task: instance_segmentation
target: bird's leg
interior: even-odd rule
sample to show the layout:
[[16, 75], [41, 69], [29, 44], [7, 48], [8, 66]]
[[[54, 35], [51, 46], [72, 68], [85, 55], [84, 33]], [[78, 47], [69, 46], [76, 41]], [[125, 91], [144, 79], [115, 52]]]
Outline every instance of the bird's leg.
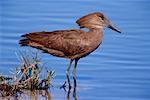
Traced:
[[[70, 78], [70, 71], [71, 65], [73, 61], [73, 59], [71, 59], [66, 71], [67, 80], [69, 85], [69, 89], [71, 89]], [[65, 86], [66, 88], [66, 80], [64, 83], [60, 88], [60, 89], [63, 88], [66, 92]]]
[[74, 64], [73, 72], [71, 73], [73, 73], [74, 85], [75, 87], [76, 85], [76, 70], [77, 64], [79, 59], [75, 59], [75, 66]]
[[75, 64], [73, 70], [73, 75], [74, 83], [74, 87], [73, 96], [76, 97], [76, 88], [77, 84], [76, 79], [76, 70], [77, 64], [79, 59], [75, 59]]
[[66, 74], [69, 86], [69, 89], [71, 89], [70, 78], [70, 71], [71, 65], [73, 61], [72, 59], [71, 59], [68, 67], [66, 71]]

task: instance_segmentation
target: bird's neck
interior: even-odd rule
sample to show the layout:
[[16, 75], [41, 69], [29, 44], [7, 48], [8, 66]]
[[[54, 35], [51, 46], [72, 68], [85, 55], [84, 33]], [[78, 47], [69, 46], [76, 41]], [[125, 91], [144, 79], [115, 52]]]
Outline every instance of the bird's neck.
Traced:
[[99, 43], [102, 41], [103, 35], [103, 29], [99, 29], [97, 28], [95, 29], [94, 27], [93, 29], [89, 29], [88, 36], [89, 38], [90, 36], [90, 40], [94, 41], [98, 41], [96, 42]]
[[102, 37], [103, 35], [103, 29], [97, 28], [91, 28], [93, 29], [89, 29], [89, 32], [91, 35], [98, 36]]
[[89, 29], [89, 32], [100, 33], [104, 32], [103, 31], [103, 29], [99, 28], [93, 28]]

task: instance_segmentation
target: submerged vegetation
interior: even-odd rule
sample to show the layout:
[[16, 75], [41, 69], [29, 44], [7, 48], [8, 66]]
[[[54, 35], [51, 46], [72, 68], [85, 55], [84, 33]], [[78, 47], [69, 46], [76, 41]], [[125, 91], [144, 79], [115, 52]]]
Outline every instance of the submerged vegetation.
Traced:
[[37, 90], [47, 90], [51, 85], [51, 79], [53, 78], [54, 72], [55, 71], [49, 70], [45, 70], [45, 66], [40, 62], [39, 53], [39, 52], [34, 53], [32, 52], [28, 53], [24, 52], [19, 52], [18, 55], [19, 53], [20, 66], [15, 69], [15, 71], [13, 71], [13, 75], [12, 76], [8, 76], [0, 75], [0, 95], [3, 97], [8, 96], [12, 96], [17, 95], [23, 93], [24, 90], [32, 90], [30, 91]]

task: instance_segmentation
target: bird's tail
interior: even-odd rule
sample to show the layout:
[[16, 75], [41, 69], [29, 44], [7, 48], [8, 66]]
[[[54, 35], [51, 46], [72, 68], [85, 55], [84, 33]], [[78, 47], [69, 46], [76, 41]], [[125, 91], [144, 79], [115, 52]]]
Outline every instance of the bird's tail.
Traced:
[[20, 45], [21, 43], [21, 46], [28, 46], [30, 42], [30, 40], [28, 39], [21, 39], [19, 42]]
[[24, 34], [22, 35], [21, 36], [21, 37], [25, 37], [29, 34]]

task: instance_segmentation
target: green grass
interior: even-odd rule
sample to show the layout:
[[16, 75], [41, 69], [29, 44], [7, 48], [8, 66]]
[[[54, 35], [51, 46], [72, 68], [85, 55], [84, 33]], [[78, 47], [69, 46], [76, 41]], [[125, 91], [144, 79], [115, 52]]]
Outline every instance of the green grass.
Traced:
[[[3, 97], [8, 96], [12, 96], [20, 94], [18, 93], [23, 93], [24, 89], [32, 91], [37, 90], [47, 90], [51, 85], [51, 81], [53, 77], [54, 73], [54, 71], [50, 70], [45, 70], [45, 66], [40, 61], [39, 52], [33, 53], [35, 52], [19, 52], [18, 55], [19, 53], [20, 66], [15, 69], [14, 69], [12, 78], [11, 76], [5, 76], [1, 75], [0, 78], [0, 95]], [[41, 77], [42, 76], [44, 77]]]

